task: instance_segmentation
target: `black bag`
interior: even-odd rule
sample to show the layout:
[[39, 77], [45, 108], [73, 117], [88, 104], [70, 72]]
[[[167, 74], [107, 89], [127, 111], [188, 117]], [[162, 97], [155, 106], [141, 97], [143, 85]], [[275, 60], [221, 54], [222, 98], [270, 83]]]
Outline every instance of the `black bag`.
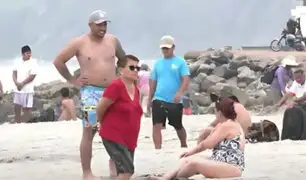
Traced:
[[263, 73], [263, 77], [261, 77], [261, 82], [268, 84], [271, 84], [272, 83], [275, 76], [275, 73], [279, 66], [270, 66], [266, 67]]
[[305, 110], [306, 106], [305, 104], [299, 104], [291, 108], [286, 109], [286, 110], [283, 117], [283, 126], [281, 138], [283, 140], [287, 139], [296, 140], [306, 140], [306, 114]]

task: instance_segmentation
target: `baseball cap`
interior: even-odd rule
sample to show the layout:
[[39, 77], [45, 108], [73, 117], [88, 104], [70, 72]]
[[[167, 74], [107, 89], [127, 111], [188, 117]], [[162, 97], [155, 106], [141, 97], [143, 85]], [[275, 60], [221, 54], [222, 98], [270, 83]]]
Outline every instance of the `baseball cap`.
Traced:
[[171, 48], [175, 45], [175, 41], [173, 37], [169, 35], [165, 35], [167, 36], [163, 36], [160, 41], [160, 48]]
[[101, 10], [96, 10], [92, 12], [89, 17], [89, 23], [93, 23], [98, 24], [105, 22], [110, 22], [107, 17], [106, 14], [107, 13]]

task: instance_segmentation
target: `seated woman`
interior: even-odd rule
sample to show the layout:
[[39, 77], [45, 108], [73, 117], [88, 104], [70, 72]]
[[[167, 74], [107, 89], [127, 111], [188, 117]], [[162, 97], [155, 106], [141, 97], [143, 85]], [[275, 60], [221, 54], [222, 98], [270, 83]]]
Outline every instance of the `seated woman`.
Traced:
[[[249, 113], [241, 103], [240, 105], [238, 98], [235, 96], [229, 96], [228, 98], [234, 101], [234, 107], [236, 114], [237, 112], [237, 117], [236, 119], [237, 121], [241, 126], [245, 134], [247, 134], [249, 126], [250, 128], [252, 123], [251, 121], [251, 117]], [[205, 139], [209, 135], [211, 131], [219, 122], [218, 118], [216, 116], [216, 119], [206, 128], [202, 130], [199, 136], [198, 140], [198, 144]], [[218, 96], [214, 94], [210, 94], [211, 101], [214, 102], [222, 100], [222, 97], [218, 97]]]
[[[216, 115], [220, 122], [212, 131], [210, 135], [204, 140], [194, 148], [187, 152], [183, 153], [180, 157], [183, 161], [178, 168], [161, 179], [187, 178], [197, 174], [201, 174], [208, 178], [223, 178], [240, 177], [245, 166], [244, 156], [244, 152], [245, 140], [243, 131], [239, 123], [235, 120], [237, 115], [235, 111], [234, 105], [234, 101], [228, 98], [225, 98], [220, 101], [216, 102], [216, 108], [217, 112]], [[212, 156], [209, 158], [198, 157], [194, 158], [193, 155], [194, 155], [208, 149], [213, 149]], [[152, 179], [160, 179], [156, 177], [152, 177]]]

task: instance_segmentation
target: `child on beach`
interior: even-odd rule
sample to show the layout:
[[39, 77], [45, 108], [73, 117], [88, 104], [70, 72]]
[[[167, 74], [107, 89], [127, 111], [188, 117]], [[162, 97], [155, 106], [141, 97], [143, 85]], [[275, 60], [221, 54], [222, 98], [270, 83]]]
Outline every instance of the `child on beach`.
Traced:
[[76, 114], [76, 110], [75, 105], [73, 101], [70, 97], [70, 93], [68, 88], [62, 88], [60, 91], [60, 93], [62, 98], [61, 103], [61, 112], [59, 118], [59, 120], [75, 120], [77, 119]]

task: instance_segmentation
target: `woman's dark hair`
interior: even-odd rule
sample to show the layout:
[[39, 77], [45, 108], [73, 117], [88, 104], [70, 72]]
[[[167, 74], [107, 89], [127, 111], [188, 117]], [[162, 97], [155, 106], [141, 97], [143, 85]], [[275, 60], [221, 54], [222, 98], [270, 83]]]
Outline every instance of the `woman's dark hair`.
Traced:
[[117, 67], [120, 68], [118, 67], [122, 68], [126, 66], [129, 59], [130, 60], [138, 62], [140, 61], [136, 56], [129, 54], [127, 55], [125, 55], [125, 57], [121, 59], [120, 58], [117, 62]]
[[235, 120], [237, 116], [236, 111], [235, 113], [234, 103], [235, 103], [232, 99], [228, 98], [222, 98], [222, 100], [221, 101], [217, 101], [215, 104], [215, 108], [222, 113], [224, 117], [228, 119]]

